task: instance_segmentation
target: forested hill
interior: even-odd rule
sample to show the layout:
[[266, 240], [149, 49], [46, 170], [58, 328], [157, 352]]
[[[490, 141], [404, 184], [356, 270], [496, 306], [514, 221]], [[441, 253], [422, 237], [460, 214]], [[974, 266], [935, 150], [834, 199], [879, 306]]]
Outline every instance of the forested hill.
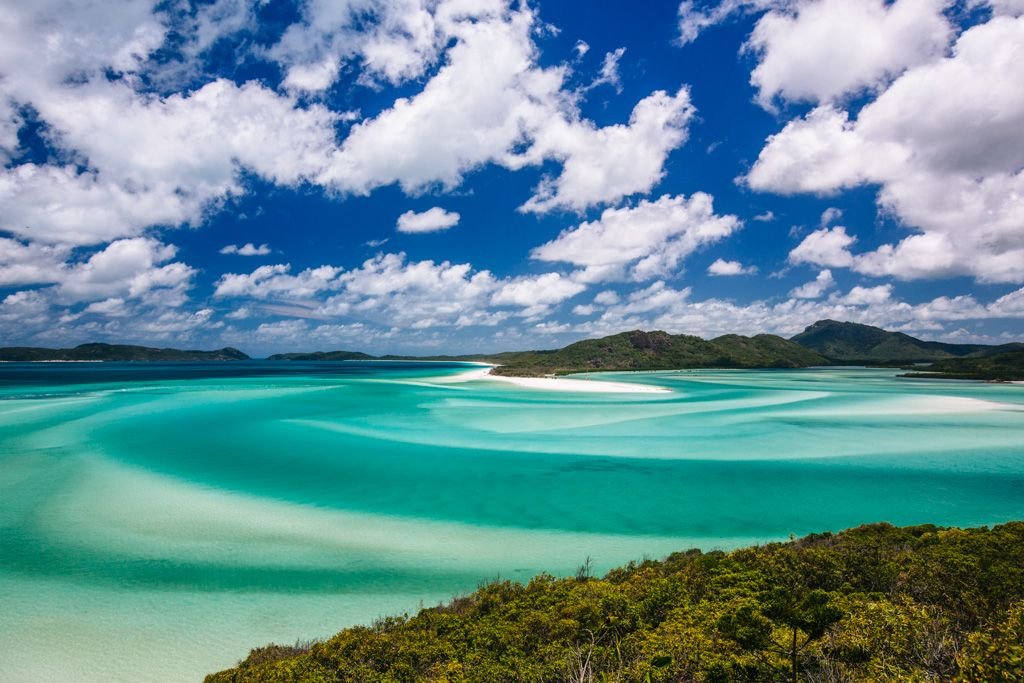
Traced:
[[823, 364], [827, 362], [823, 357], [794, 343], [773, 335], [759, 335], [752, 337], [728, 335], [709, 340], [689, 335], [674, 335], [660, 331], [647, 332], [636, 330], [598, 339], [581, 341], [554, 351], [533, 351], [499, 354], [489, 359], [502, 364], [495, 371], [500, 374], [525, 375], [560, 374], [589, 371], [686, 369], [691, 368], [792, 368]]
[[127, 345], [114, 345], [102, 343], [89, 343], [66, 349], [56, 349], [32, 347], [8, 347], [0, 348], [0, 361], [203, 361], [249, 360], [249, 356], [236, 349], [228, 347], [214, 351], [185, 350]]
[[[957, 358], [974, 359], [1024, 349], [1023, 343], [995, 346], [924, 341], [902, 333], [856, 323], [821, 320], [788, 340], [775, 335], [761, 334], [750, 337], [730, 334], [707, 340], [691, 335], [635, 330], [597, 339], [583, 340], [559, 349], [448, 356], [413, 357], [409, 356], [375, 356], [353, 351], [277, 354], [270, 360], [424, 360], [485, 361], [500, 365], [494, 372], [509, 375], [541, 375], [596, 371], [663, 370], [707, 368], [797, 368], [831, 364], [868, 365], [882, 364], [895, 366]], [[967, 363], [961, 377], [970, 377]]]
[[924, 369], [928, 372], [911, 373], [905, 376], [920, 378], [963, 379], [972, 379], [992, 381], [1024, 381], [1024, 348], [980, 357], [954, 358], [937, 361]]
[[335, 361], [358, 360], [374, 360], [377, 358], [363, 352], [344, 351], [334, 351], [330, 352], [292, 353], [275, 354], [268, 357], [268, 360], [275, 361], [289, 360], [302, 361]]
[[876, 683], [912, 681], [1024, 681], [1024, 522], [985, 529], [898, 528], [881, 524], [726, 553], [689, 551], [613, 570], [601, 579], [592, 578], [583, 566], [575, 578], [536, 577], [526, 585], [500, 580], [442, 606], [342, 631], [325, 642], [302, 646], [271, 645], [255, 649], [238, 667], [209, 676], [206, 683], [395, 682], [594, 681], [652, 683], [683, 681], [871, 681]]
[[856, 323], [822, 320], [813, 324], [790, 340], [823, 356], [833, 362], [845, 362], [851, 364], [879, 363], [898, 364], [932, 361], [961, 357], [978, 357], [1018, 349], [1024, 349], [1024, 344], [1019, 343], [994, 346], [975, 344], [954, 344], [921, 340], [900, 332], [892, 332], [876, 327]]

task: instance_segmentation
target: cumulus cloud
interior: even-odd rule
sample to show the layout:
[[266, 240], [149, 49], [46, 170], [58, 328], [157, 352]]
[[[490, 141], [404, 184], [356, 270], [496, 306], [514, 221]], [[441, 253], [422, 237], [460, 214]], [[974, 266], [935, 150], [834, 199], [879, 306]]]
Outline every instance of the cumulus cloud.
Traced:
[[558, 273], [548, 273], [538, 276], [527, 276], [514, 279], [502, 285], [495, 293], [492, 298], [493, 303], [499, 305], [514, 305], [526, 308], [541, 305], [556, 304], [568, 299], [585, 290], [586, 286]]
[[[419, 92], [399, 99], [372, 118], [358, 121], [339, 142], [341, 125], [354, 117], [256, 82], [238, 84], [218, 77], [182, 92], [145, 90], [143, 79], [163, 84], [169, 65], [149, 57], [164, 44], [176, 19], [149, 3], [135, 0], [98, 11], [64, 0], [12, 4], [0, 29], [5, 48], [0, 58], [0, 144], [5, 160], [11, 157], [21, 122], [13, 103], [30, 105], [46, 127], [47, 139], [73, 164], [24, 164], [0, 170], [0, 229], [25, 239], [53, 244], [94, 245], [140, 235], [153, 226], [197, 225], [226, 200], [247, 190], [243, 177], [250, 174], [279, 185], [313, 184], [341, 194], [362, 194], [395, 182], [408, 192], [458, 185], [466, 172], [491, 163], [517, 169], [555, 160], [563, 170], [543, 183], [524, 209], [584, 208], [650, 189], [661, 177], [666, 154], [683, 142], [692, 107], [685, 89], [673, 95], [657, 92], [638, 102], [629, 123], [600, 128], [580, 116], [574, 94], [564, 88], [567, 66], [540, 68], [533, 37], [538, 26], [535, 12], [526, 6], [515, 10], [499, 0], [470, 4], [461, 1], [359, 0], [342, 4], [318, 1], [302, 6], [303, 19], [288, 28], [279, 42], [253, 56], [275, 59], [286, 69], [285, 90], [326, 88], [343, 62], [354, 59], [366, 80], [399, 83], [421, 76], [429, 65], [441, 64]], [[233, 0], [223, 0], [200, 9], [181, 44], [183, 52], [202, 52], [224, 36], [252, 26], [251, 7]], [[601, 76], [615, 82], [617, 53], [612, 53]], [[47, 50], [40, 55], [39, 44], [45, 34]]]
[[757, 273], [758, 270], [756, 266], [744, 266], [740, 261], [731, 261], [718, 258], [707, 269], [708, 274], [715, 276], [728, 276], [749, 275]]
[[27, 284], [52, 283], [58, 280], [64, 264], [70, 253], [70, 248], [66, 246], [43, 245], [35, 243], [25, 243], [18, 240], [0, 237], [0, 286], [6, 287]]
[[83, 262], [70, 266], [61, 275], [56, 290], [57, 299], [65, 304], [119, 297], [158, 299], [163, 306], [178, 306], [184, 302], [184, 294], [190, 285], [196, 270], [181, 262], [169, 262], [177, 253], [176, 247], [148, 238], [132, 238], [115, 241]]
[[54, 131], [60, 144], [85, 156], [90, 168], [83, 172], [72, 166], [42, 166], [23, 164], [0, 174], [0, 228], [34, 240], [80, 244], [92, 244], [138, 234], [150, 226], [201, 222], [205, 210], [226, 197], [243, 192], [237, 176], [242, 167], [277, 184], [297, 184], [324, 166], [324, 152], [333, 145], [333, 114], [319, 105], [297, 110], [293, 101], [252, 82], [241, 86], [218, 79], [190, 94], [156, 98], [141, 97], [125, 84], [108, 82], [62, 88], [32, 102]]
[[315, 268], [306, 269], [295, 275], [290, 274], [291, 264], [263, 265], [246, 274], [226, 273], [218, 280], [214, 294], [216, 298], [246, 296], [260, 299], [275, 298], [307, 298], [335, 286], [334, 279], [341, 272], [340, 268], [325, 265]]
[[233, 244], [227, 245], [219, 250], [220, 254], [230, 255], [255, 256], [267, 255], [272, 252], [268, 244], [262, 244], [257, 246], [252, 243], [247, 243], [241, 246]]
[[641, 281], [673, 274], [685, 258], [698, 249], [727, 237], [741, 227], [741, 221], [734, 215], [721, 216], [714, 213], [712, 196], [703, 193], [696, 193], [690, 197], [665, 195], [654, 201], [642, 200], [637, 205], [605, 210], [597, 220], [583, 223], [562, 233], [555, 239], [534, 249], [530, 255], [535, 260], [569, 263], [584, 269], [579, 278], [590, 281], [625, 279]]
[[514, 170], [554, 160], [562, 164], [561, 172], [544, 180], [522, 210], [542, 213], [558, 208], [582, 209], [590, 205], [613, 202], [626, 195], [649, 191], [662, 176], [666, 154], [683, 143], [693, 110], [685, 87], [673, 95], [658, 91], [638, 102], [628, 123], [599, 127], [581, 117], [572, 94], [564, 89], [567, 67], [538, 67], [533, 34], [537, 25], [535, 13], [529, 7], [512, 10], [497, 2], [472, 15], [452, 11], [439, 22], [446, 40], [454, 40], [437, 72], [416, 95], [396, 100], [393, 106], [353, 126], [315, 182], [354, 194], [367, 194], [377, 187], [397, 183], [408, 193], [419, 193], [430, 187], [456, 188], [468, 171], [493, 162]]
[[836, 297], [834, 301], [845, 304], [857, 306], [876, 305], [882, 304], [889, 301], [892, 297], [892, 285], [887, 284], [873, 287], [855, 286], [848, 292], [844, 295]]
[[539, 186], [535, 195], [522, 206], [522, 211], [541, 213], [557, 208], [581, 210], [591, 205], [611, 202], [628, 195], [649, 192], [664, 175], [664, 163], [668, 153], [683, 143], [687, 135], [687, 125], [695, 113], [687, 87], [683, 87], [673, 95], [658, 91], [640, 101], [633, 110], [628, 123], [600, 128], [579, 119], [550, 119], [537, 131], [533, 147], [516, 161], [537, 163], [546, 158], [553, 158], [562, 160], [562, 171], [558, 176], [546, 178]]
[[409, 261], [404, 254], [378, 254], [351, 270], [330, 266], [308, 269], [293, 275], [288, 264], [261, 266], [249, 273], [226, 274], [218, 281], [215, 296], [222, 299], [237, 298], [291, 302], [292, 306], [273, 309], [282, 314], [316, 318], [351, 318], [369, 324], [416, 329], [450, 326], [494, 325], [513, 315], [532, 319], [549, 313], [552, 307], [586, 290], [586, 286], [557, 272], [498, 279], [488, 270], [474, 270], [471, 265], [428, 260]]
[[832, 274], [830, 270], [826, 269], [820, 271], [815, 279], [790, 291], [790, 296], [796, 299], [816, 299], [821, 297], [827, 291], [836, 285]]
[[839, 226], [832, 228], [822, 228], [807, 235], [798, 246], [791, 250], [788, 258], [790, 262], [795, 264], [804, 263], [820, 266], [837, 267], [849, 267], [853, 265], [854, 258], [850, 251], [850, 247], [856, 242], [856, 238], [847, 234], [845, 226]]
[[963, 32], [950, 55], [911, 67], [851, 120], [848, 113], [826, 104], [787, 124], [779, 134], [771, 136], [745, 180], [752, 188], [785, 193], [807, 192], [828, 193], [865, 184], [879, 184], [878, 203], [883, 210], [920, 232], [871, 252], [857, 255], [847, 264], [867, 274], [888, 275], [905, 279], [970, 275], [983, 282], [1024, 282], [1024, 161], [1024, 92], [1017, 86], [1024, 81], [1024, 17], [999, 16]]
[[400, 215], [397, 221], [396, 228], [399, 232], [408, 233], [426, 233], [446, 230], [458, 224], [461, 217], [458, 212], [449, 212], [440, 207], [433, 207], [425, 211], [417, 213], [411, 210]]
[[758, 91], [758, 101], [769, 108], [776, 97], [790, 101], [830, 102], [845, 95], [878, 88], [894, 75], [943, 53], [953, 31], [942, 12], [949, 4], [949, 0], [898, 0], [888, 3], [883, 0], [807, 0], [786, 8], [769, 11], [757, 23], [745, 46], [758, 55], [758, 63], [751, 76], [751, 82]]

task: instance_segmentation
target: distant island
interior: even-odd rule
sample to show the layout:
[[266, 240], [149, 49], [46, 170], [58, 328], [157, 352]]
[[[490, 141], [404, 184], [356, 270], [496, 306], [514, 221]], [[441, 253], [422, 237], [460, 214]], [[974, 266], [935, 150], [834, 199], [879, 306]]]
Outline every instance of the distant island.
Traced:
[[730, 552], [689, 550], [658, 561], [635, 562], [595, 579], [586, 564], [570, 579], [539, 575], [526, 584], [496, 580], [471, 594], [411, 616], [385, 618], [371, 625], [349, 628], [321, 643], [257, 647], [235, 668], [207, 676], [206, 683], [265, 683], [311, 681], [670, 681], [1024, 681], [1024, 525], [1020, 521], [988, 529], [942, 529], [930, 525], [902, 528], [879, 524]]
[[326, 361], [331, 360], [435, 360], [488, 362], [497, 365], [494, 374], [514, 376], [564, 375], [583, 372], [696, 369], [704, 368], [787, 369], [831, 365], [862, 365], [906, 368], [915, 372], [907, 376], [1003, 381], [1024, 379], [1024, 343], [998, 345], [956, 344], [921, 340], [906, 334], [856, 323], [821, 320], [788, 340], [775, 335], [763, 334], [750, 337], [730, 334], [707, 340], [691, 335], [675, 335], [660, 331], [630, 331], [598, 339], [580, 341], [560, 349], [449, 356], [377, 356], [351, 351], [276, 354], [270, 360]]
[[[635, 330], [601, 338], [580, 341], [559, 349], [502, 352], [489, 354], [414, 356], [406, 355], [372, 355], [364, 352], [347, 350], [284, 353], [268, 356], [270, 361], [428, 361], [483, 362], [495, 364], [494, 374], [530, 377], [601, 371], [641, 371], [728, 368], [745, 369], [789, 369], [831, 365], [861, 365], [903, 368], [912, 371], [904, 377], [1005, 381], [1024, 380], [1024, 342], [999, 345], [957, 344], [921, 340], [906, 334], [857, 323], [821, 320], [789, 339], [769, 334], [746, 336], [730, 334], [707, 340], [697, 336], [656, 331]], [[234, 347], [207, 351], [93, 343], [66, 349], [23, 347], [0, 348], [0, 361], [230, 361], [251, 359]]]
[[250, 360], [249, 356], [237, 349], [228, 347], [213, 351], [185, 350], [128, 345], [115, 345], [103, 343], [89, 343], [66, 349], [58, 349], [31, 347], [0, 347], [0, 361], [16, 362], [97, 361], [117, 362], [154, 361], [225, 361]]

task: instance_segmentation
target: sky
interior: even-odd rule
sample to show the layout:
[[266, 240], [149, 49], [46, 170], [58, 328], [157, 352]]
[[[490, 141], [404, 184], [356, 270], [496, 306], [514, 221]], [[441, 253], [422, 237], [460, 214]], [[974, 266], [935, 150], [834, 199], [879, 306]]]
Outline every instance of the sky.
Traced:
[[638, 328], [701, 335], [775, 333], [789, 337], [820, 318], [850, 320], [947, 341], [999, 343], [1024, 339], [1024, 0], [790, 0], [519, 2], [496, 0], [166, 0], [4, 0], [0, 19], [0, 345], [67, 346], [94, 341], [200, 348], [234, 346], [256, 356], [277, 352], [346, 349], [380, 353], [456, 353], [558, 347], [570, 342]]

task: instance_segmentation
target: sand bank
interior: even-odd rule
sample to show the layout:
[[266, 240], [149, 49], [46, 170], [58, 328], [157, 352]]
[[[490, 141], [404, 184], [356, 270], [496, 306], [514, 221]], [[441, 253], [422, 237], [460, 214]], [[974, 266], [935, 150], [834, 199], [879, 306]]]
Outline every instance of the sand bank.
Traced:
[[514, 377], [491, 374], [494, 366], [484, 366], [453, 376], [447, 381], [496, 381], [532, 389], [584, 393], [629, 393], [662, 394], [671, 393], [670, 389], [649, 385], [607, 381], [600, 379], [580, 379], [564, 377]]

